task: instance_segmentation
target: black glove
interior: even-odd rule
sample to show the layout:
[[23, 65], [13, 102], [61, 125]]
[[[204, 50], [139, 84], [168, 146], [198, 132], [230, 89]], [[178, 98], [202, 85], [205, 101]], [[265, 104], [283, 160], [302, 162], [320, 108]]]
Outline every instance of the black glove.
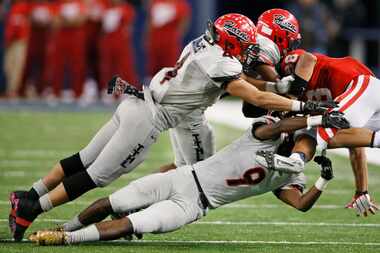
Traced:
[[350, 124], [344, 116], [345, 115], [341, 112], [337, 111], [331, 111], [333, 112], [325, 113], [322, 117], [322, 126], [326, 128], [333, 128], [342, 129], [349, 128], [350, 126]]
[[338, 103], [337, 103], [334, 101], [318, 102], [320, 101], [306, 101], [301, 108], [301, 112], [306, 114], [313, 113], [322, 113], [326, 112], [329, 109], [338, 107]]
[[326, 180], [330, 180], [334, 177], [333, 172], [331, 160], [325, 156], [317, 156], [314, 158], [314, 162], [315, 162], [321, 166], [321, 177], [325, 179]]
[[260, 50], [260, 46], [259, 48], [258, 44], [253, 44], [249, 45], [245, 52], [246, 58], [243, 64], [243, 69], [244, 73], [248, 74], [252, 73], [254, 67], [256, 66], [258, 57]]
[[308, 82], [302, 78], [295, 74], [293, 74], [294, 79], [291, 83], [290, 88], [288, 93], [299, 98], [303, 96], [307, 88]]

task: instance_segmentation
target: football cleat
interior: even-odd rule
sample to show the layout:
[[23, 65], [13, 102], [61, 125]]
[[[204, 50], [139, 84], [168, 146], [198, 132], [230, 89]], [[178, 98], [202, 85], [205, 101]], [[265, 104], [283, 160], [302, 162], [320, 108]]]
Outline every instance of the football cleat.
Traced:
[[23, 237], [26, 230], [31, 224], [38, 215], [37, 211], [36, 211], [39, 204], [38, 201], [34, 201], [26, 198], [17, 198], [16, 193], [11, 193], [10, 199], [11, 205], [11, 211], [9, 215], [9, 226], [12, 236], [15, 241], [21, 241]]
[[303, 171], [304, 169], [304, 162], [300, 160], [295, 159], [279, 155], [271, 151], [265, 151], [261, 150], [256, 153], [256, 162], [260, 165], [270, 170], [272, 170], [287, 173], [299, 173]]
[[29, 240], [36, 243], [38, 245], [44, 246], [49, 245], [63, 245], [68, 244], [67, 241], [67, 237], [65, 233], [66, 232], [60, 231], [45, 230], [43, 231], [38, 231], [34, 233], [29, 236]]

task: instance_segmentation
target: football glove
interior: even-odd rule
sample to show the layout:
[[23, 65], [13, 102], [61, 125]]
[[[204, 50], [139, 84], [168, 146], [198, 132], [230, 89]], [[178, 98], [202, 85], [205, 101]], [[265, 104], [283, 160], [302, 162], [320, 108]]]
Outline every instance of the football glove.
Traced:
[[317, 156], [314, 158], [314, 162], [315, 162], [321, 166], [321, 177], [324, 179], [329, 181], [330, 180], [334, 178], [333, 172], [331, 160], [325, 156]]
[[374, 215], [379, 208], [372, 200], [368, 192], [362, 192], [361, 194], [357, 196], [353, 202], [352, 207], [355, 209], [357, 216], [362, 216], [367, 217], [369, 213], [373, 214]]
[[337, 111], [331, 111], [333, 112], [325, 113], [322, 117], [322, 127], [327, 128], [333, 128], [342, 129], [349, 128], [350, 126], [350, 124], [344, 116], [345, 115], [341, 112]]
[[318, 113], [323, 113], [329, 110], [330, 109], [338, 107], [338, 103], [337, 103], [334, 101], [328, 101], [324, 102], [318, 101], [306, 101], [301, 107], [300, 112], [305, 113], [303, 114]]
[[304, 162], [301, 160], [296, 159], [279, 155], [274, 153], [273, 151], [269, 151], [261, 150], [256, 152], [256, 162], [260, 165], [270, 170], [287, 173], [299, 173], [303, 171], [304, 169]]
[[268, 91], [280, 94], [285, 94], [289, 91], [292, 81], [294, 81], [294, 77], [291, 75], [287, 76], [282, 78], [283, 79], [278, 80], [275, 82], [266, 82], [266, 88], [265, 86], [266, 91]]

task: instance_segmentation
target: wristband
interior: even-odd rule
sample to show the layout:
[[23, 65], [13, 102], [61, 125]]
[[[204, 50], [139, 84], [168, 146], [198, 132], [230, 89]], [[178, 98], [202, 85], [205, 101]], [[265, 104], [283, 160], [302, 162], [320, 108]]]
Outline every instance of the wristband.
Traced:
[[311, 129], [312, 127], [321, 125], [322, 123], [322, 115], [317, 115], [319, 116], [311, 116], [307, 117], [307, 129]]
[[304, 102], [295, 100], [292, 100], [291, 111], [302, 111], [302, 107], [304, 106]]
[[320, 191], [322, 192], [322, 191], [326, 189], [328, 182], [329, 181], [321, 177], [319, 177], [317, 181], [316, 181], [314, 186]]
[[269, 82], [269, 81], [265, 83], [265, 90], [270, 92], [277, 93], [278, 93], [277, 87], [275, 82]]

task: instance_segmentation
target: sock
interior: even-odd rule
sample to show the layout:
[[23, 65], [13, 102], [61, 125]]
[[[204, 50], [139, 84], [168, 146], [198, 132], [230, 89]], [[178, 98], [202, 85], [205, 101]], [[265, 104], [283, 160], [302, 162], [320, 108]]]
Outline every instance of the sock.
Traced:
[[290, 157], [290, 158], [302, 161], [304, 163], [305, 163], [306, 157], [304, 153], [300, 152], [295, 152], [291, 154]]
[[69, 232], [77, 230], [83, 227], [84, 226], [79, 220], [78, 214], [77, 216], [76, 216], [71, 220], [63, 224], [63, 227], [64, 231], [68, 231]]
[[39, 198], [39, 202], [42, 210], [45, 212], [46, 212], [52, 209], [53, 207], [52, 203], [49, 198], [49, 196], [50, 195], [47, 194], [43, 195], [43, 196]]
[[73, 244], [81, 242], [98, 241], [99, 241], [100, 237], [100, 234], [98, 230], [94, 224], [85, 228], [72, 232], [66, 232], [67, 240], [66, 239], [67, 244]]
[[374, 147], [379, 148], [380, 146], [380, 131], [376, 131], [378, 132], [375, 132], [372, 138], [373, 139], [372, 142], [372, 147]]
[[43, 182], [41, 178], [40, 180], [39, 180], [33, 184], [31, 189], [30, 190], [28, 194], [30, 199], [37, 199], [42, 196], [49, 192], [46, 186]]

